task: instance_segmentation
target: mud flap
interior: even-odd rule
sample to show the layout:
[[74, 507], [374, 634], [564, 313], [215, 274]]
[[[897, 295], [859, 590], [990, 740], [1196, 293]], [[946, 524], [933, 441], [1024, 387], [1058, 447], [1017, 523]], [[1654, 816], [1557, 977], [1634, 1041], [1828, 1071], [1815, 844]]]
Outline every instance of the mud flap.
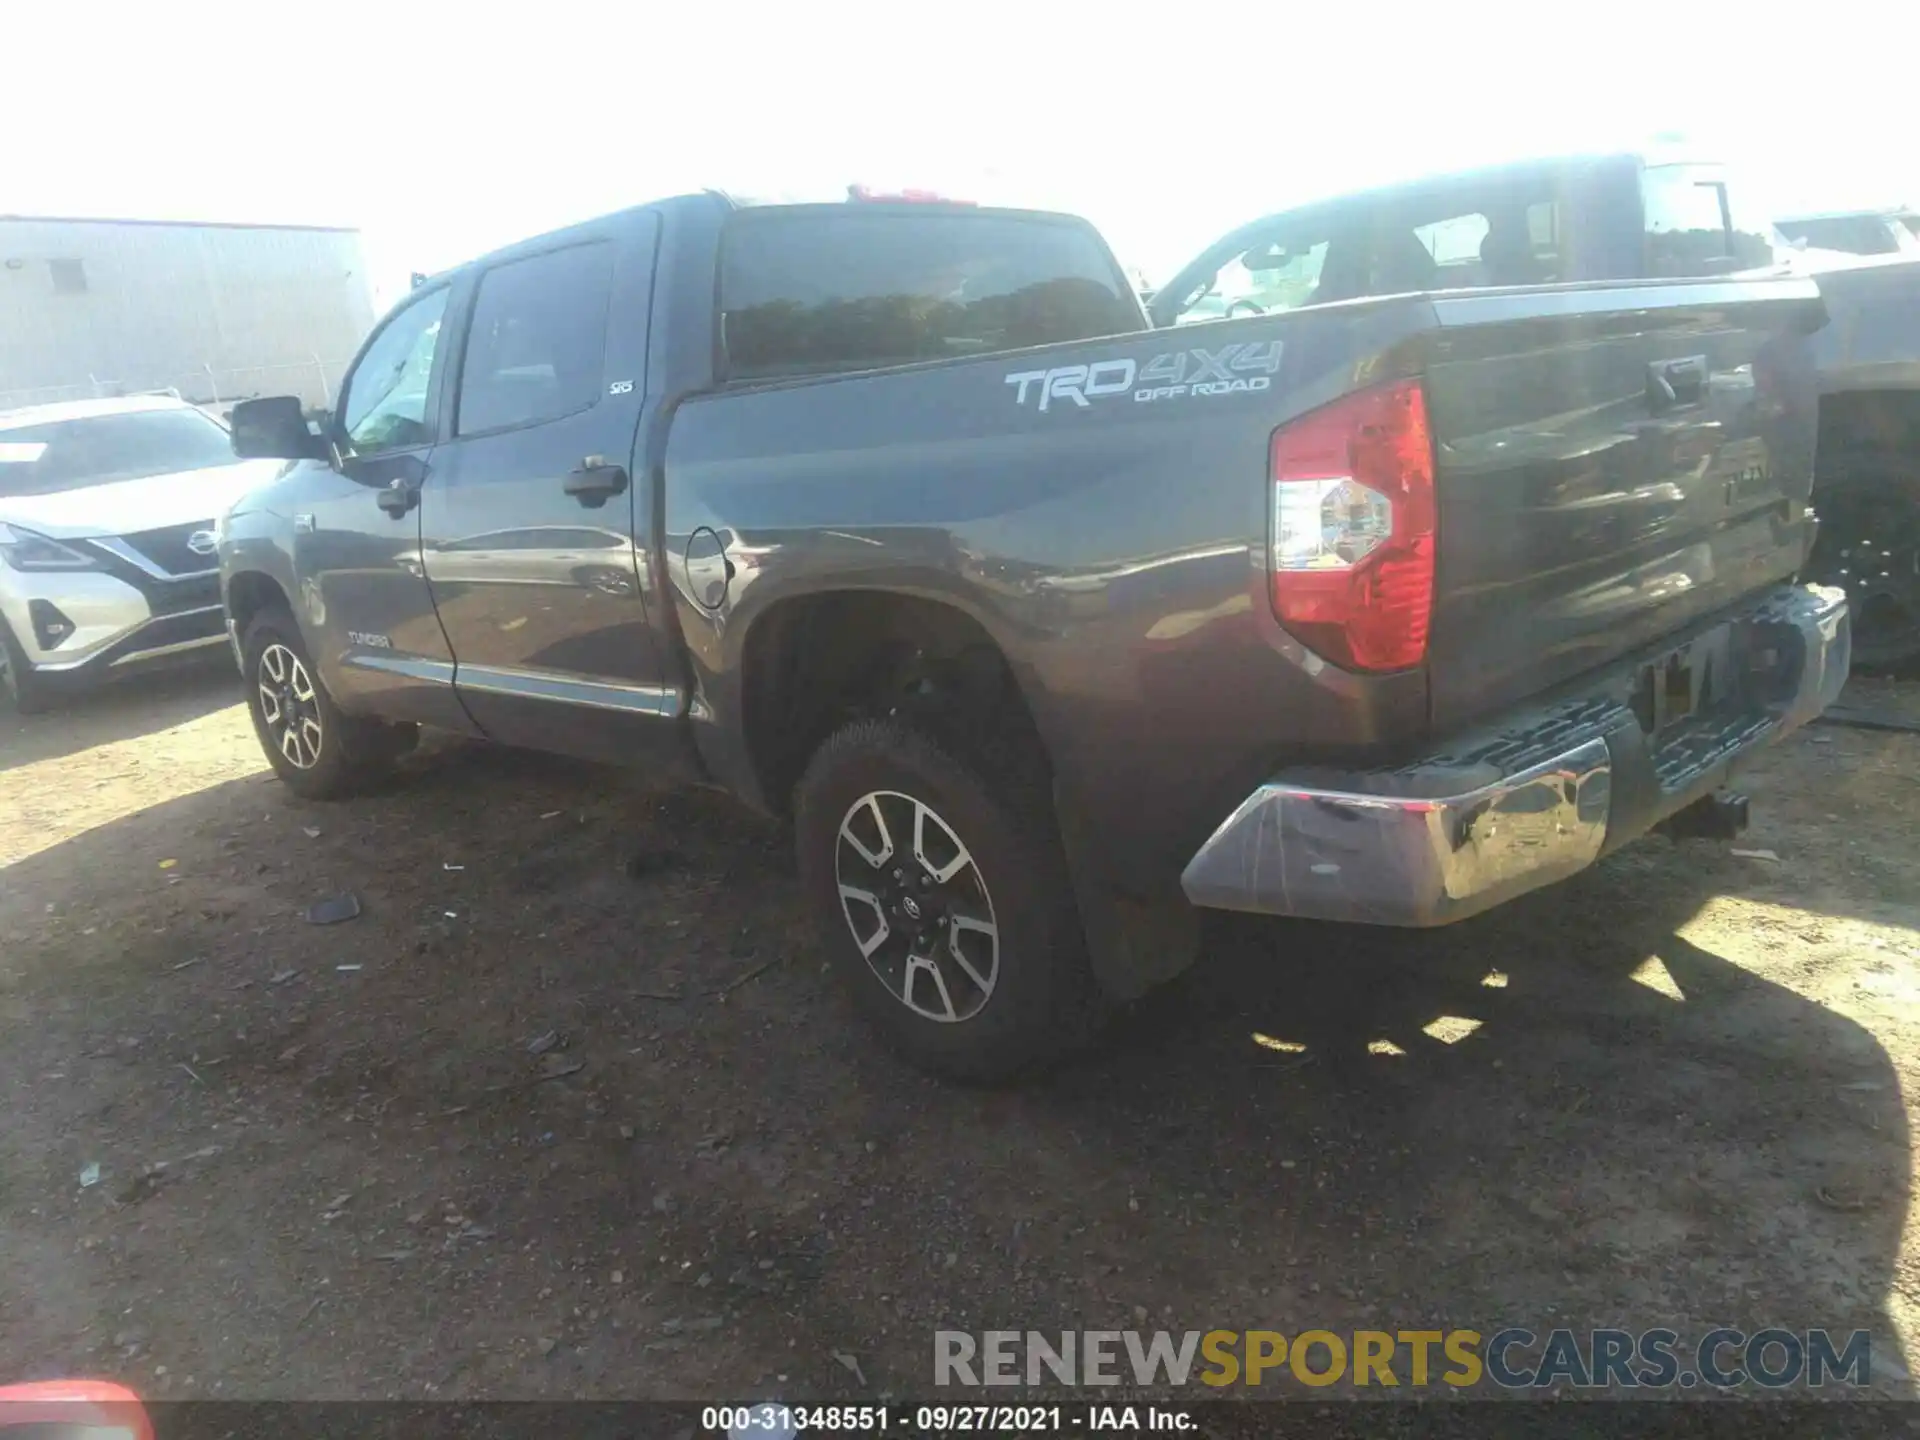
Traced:
[[1054, 807], [1085, 935], [1090, 966], [1105, 998], [1114, 1003], [1126, 1003], [1177, 977], [1198, 959], [1202, 917], [1182, 896], [1155, 904], [1118, 894], [1108, 883], [1073, 804], [1056, 778], [1053, 785]]

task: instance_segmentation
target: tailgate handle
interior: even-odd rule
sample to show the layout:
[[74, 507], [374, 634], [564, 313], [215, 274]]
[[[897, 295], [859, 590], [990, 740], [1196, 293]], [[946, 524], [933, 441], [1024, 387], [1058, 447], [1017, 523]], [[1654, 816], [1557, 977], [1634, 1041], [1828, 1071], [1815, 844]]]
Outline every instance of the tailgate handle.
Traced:
[[1699, 404], [1704, 397], [1708, 372], [1708, 363], [1705, 355], [1652, 362], [1648, 368], [1647, 397], [1651, 411], [1656, 414], [1682, 406]]

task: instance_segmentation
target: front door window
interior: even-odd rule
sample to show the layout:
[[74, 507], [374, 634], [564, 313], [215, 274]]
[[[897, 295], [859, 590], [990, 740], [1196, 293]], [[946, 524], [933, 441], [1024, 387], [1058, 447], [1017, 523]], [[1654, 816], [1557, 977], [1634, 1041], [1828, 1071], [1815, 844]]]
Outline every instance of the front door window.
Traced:
[[448, 293], [444, 287], [414, 300], [392, 317], [368, 347], [347, 381], [340, 423], [358, 456], [426, 444], [435, 439], [429, 424], [430, 386]]

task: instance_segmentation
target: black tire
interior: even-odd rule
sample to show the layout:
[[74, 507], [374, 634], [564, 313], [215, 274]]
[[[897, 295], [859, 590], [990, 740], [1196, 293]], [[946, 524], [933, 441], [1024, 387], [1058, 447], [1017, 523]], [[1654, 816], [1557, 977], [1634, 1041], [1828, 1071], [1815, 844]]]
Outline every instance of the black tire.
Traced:
[[1803, 578], [1846, 589], [1851, 610], [1852, 662], [1861, 671], [1903, 672], [1920, 660], [1920, 485], [1913, 480], [1914, 464], [1904, 457], [1854, 456], [1837, 457], [1817, 479], [1813, 500], [1822, 522]]
[[44, 713], [50, 707], [51, 697], [43, 679], [35, 673], [6, 621], [0, 617], [0, 691], [8, 697], [17, 713], [26, 716]]
[[[246, 630], [242, 646], [248, 708], [262, 749], [279, 778], [297, 794], [309, 799], [330, 800], [360, 792], [383, 777], [396, 759], [411, 749], [418, 735], [414, 725], [392, 725], [342, 713], [326, 690], [291, 613], [272, 606], [256, 616]], [[288, 740], [287, 729], [297, 728], [298, 739]]]
[[[1049, 799], [1034, 765], [995, 765], [997, 784], [927, 735], [895, 718], [856, 720], [833, 734], [815, 754], [796, 791], [795, 840], [802, 882], [834, 965], [860, 1013], [890, 1046], [917, 1067], [948, 1079], [996, 1084], [1024, 1076], [1075, 1051], [1093, 1032], [1101, 1009], [1085, 956], [1084, 937]], [[902, 834], [897, 849], [910, 864], [873, 866], [867, 855], [885, 848], [875, 837], [910, 825], [916, 801], [939, 823], [926, 825], [930, 869], [914, 862], [911, 838]], [[972, 868], [943, 885], [932, 880], [955, 852], [950, 840], [963, 847]], [[841, 901], [845, 878], [874, 886], [880, 905]], [[903, 968], [905, 989], [927, 1010], [937, 997], [952, 1018], [930, 1018], [896, 993]], [[875, 948], [872, 964], [861, 948], [878, 930], [875, 920], [902, 927]], [[876, 830], [871, 809], [851, 813], [876, 794], [895, 817]], [[945, 918], [909, 921], [897, 906], [890, 921], [883, 911], [891, 899], [911, 908], [918, 907]], [[993, 969], [990, 976], [978, 920], [991, 921]], [[864, 834], [857, 848], [842, 840], [843, 823]], [[954, 963], [950, 944], [972, 957], [973, 971]], [[983, 996], [974, 980], [976, 970], [992, 982]]]

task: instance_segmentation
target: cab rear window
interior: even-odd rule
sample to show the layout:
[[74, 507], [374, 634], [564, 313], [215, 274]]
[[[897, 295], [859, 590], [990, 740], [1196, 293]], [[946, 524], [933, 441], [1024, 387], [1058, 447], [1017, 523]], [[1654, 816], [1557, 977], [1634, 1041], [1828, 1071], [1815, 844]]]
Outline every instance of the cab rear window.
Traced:
[[867, 210], [851, 207], [747, 209], [732, 217], [723, 245], [720, 284], [721, 340], [726, 375], [736, 380], [864, 370], [1084, 339], [1144, 329], [1140, 305], [1092, 227], [1064, 218], [996, 212]]

